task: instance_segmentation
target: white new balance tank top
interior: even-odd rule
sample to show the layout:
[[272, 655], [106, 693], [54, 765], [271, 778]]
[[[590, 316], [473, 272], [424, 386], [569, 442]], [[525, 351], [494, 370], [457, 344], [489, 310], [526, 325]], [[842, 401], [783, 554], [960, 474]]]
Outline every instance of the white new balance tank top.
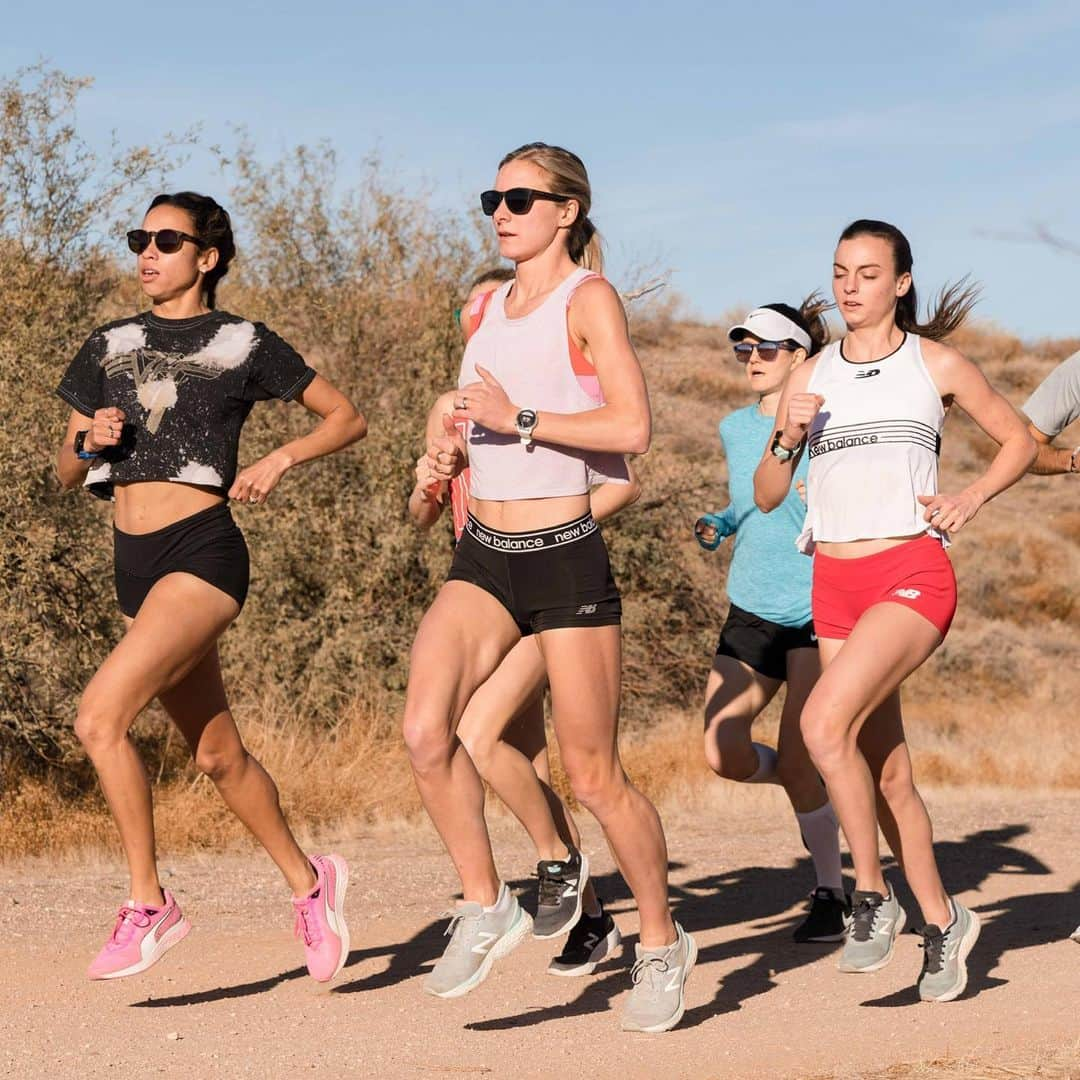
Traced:
[[[492, 295], [480, 323], [466, 345], [458, 383], [459, 389], [479, 380], [476, 365], [486, 368], [499, 382], [518, 407], [563, 414], [586, 412], [604, 405], [595, 373], [572, 358], [567, 326], [567, 310], [574, 292], [581, 283], [597, 274], [580, 267], [553, 291], [537, 309], [518, 319], [507, 318], [504, 305], [513, 282], [507, 282]], [[562, 447], [535, 440], [526, 447], [516, 434], [503, 435], [470, 422], [468, 438], [471, 495], [484, 500], [505, 501], [585, 494], [595, 482], [628, 482], [628, 472], [622, 455]]]
[[818, 359], [806, 391], [822, 395], [825, 403], [808, 431], [807, 450], [809, 457], [807, 527], [799, 541], [802, 550], [812, 550], [813, 542], [838, 542], [914, 535], [926, 531], [942, 536], [927, 526], [918, 496], [937, 494], [940, 439], [945, 413], [939, 393], [925, 365], [919, 336], [907, 334], [897, 351], [873, 363], [853, 363], [843, 358], [842, 341], [827, 346]]

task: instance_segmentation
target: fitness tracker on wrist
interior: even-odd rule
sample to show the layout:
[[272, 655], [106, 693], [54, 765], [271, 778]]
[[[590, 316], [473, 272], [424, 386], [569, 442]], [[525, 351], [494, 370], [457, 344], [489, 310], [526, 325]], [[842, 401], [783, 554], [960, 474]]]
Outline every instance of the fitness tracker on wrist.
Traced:
[[73, 448], [77, 458], [84, 460], [94, 459], [100, 456], [100, 451], [96, 452], [87, 451], [85, 448], [85, 440], [90, 431], [82, 430], [76, 433], [73, 442]]
[[538, 422], [538, 415], [536, 411], [531, 409], [522, 409], [516, 414], [515, 427], [521, 443], [527, 446], [532, 443], [532, 434]]
[[783, 434], [783, 430], [778, 430], [775, 434], [772, 441], [770, 449], [772, 455], [782, 462], [788, 462], [796, 455], [802, 444], [802, 439], [796, 445], [796, 446], [790, 449], [782, 445], [781, 440]]

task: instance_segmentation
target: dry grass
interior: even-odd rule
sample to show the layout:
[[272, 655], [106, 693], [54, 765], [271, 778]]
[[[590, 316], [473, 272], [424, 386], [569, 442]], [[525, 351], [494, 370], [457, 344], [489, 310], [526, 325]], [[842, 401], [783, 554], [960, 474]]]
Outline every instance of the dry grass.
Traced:
[[957, 1058], [949, 1056], [925, 1062], [896, 1064], [879, 1070], [855, 1073], [850, 1072], [817, 1074], [804, 1080], [855, 1080], [1077, 1080], [1080, 1076], [1080, 1043], [1074, 1043], [1067, 1046], [1051, 1049], [1023, 1058], [998, 1058], [992, 1062], [976, 1055]]

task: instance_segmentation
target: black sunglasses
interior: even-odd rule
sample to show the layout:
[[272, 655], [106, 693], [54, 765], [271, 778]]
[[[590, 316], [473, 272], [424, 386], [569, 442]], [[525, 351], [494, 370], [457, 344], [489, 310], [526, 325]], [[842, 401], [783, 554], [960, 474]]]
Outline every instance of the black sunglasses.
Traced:
[[480, 200], [483, 213], [487, 216], [493, 216], [500, 204], [504, 201], [509, 212], [515, 215], [523, 215], [528, 213], [537, 199], [556, 202], [568, 202], [573, 197], [527, 188], [513, 188], [503, 192], [496, 190], [488, 190], [481, 193]]
[[777, 342], [763, 341], [756, 344], [745, 342], [739, 342], [734, 345], [734, 352], [737, 360], [743, 363], [749, 362], [752, 358], [754, 350], [757, 350], [759, 358], [765, 361], [772, 361], [776, 359], [780, 350], [793, 351], [800, 347], [792, 341]]
[[153, 231], [142, 229], [137, 229], [127, 232], [127, 242], [131, 251], [137, 254], [142, 254], [153, 241], [161, 254], [172, 254], [178, 252], [185, 241], [190, 241], [202, 250], [206, 245], [202, 240], [189, 234], [173, 229], [164, 229]]

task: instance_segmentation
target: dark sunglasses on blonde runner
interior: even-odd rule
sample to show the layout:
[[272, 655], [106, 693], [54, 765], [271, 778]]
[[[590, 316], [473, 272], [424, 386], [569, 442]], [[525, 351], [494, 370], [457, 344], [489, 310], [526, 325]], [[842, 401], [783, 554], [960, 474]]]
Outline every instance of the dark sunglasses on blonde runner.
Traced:
[[801, 346], [790, 341], [776, 342], [763, 341], [759, 343], [739, 342], [733, 346], [735, 357], [739, 362], [745, 363], [751, 360], [755, 349], [757, 350], [759, 358], [765, 361], [772, 361], [776, 359], [780, 351], [793, 351]]
[[509, 212], [515, 215], [523, 215], [528, 213], [537, 199], [556, 202], [567, 202], [572, 197], [528, 188], [513, 188], [505, 191], [488, 190], [481, 193], [480, 200], [483, 213], [487, 216], [493, 216], [500, 204], [504, 201]]
[[178, 252], [185, 241], [190, 241], [200, 249], [205, 246], [204, 242], [195, 236], [173, 229], [164, 229], [152, 231], [142, 229], [130, 230], [126, 235], [128, 246], [133, 253], [140, 254], [145, 251], [153, 241], [161, 254], [172, 254]]

